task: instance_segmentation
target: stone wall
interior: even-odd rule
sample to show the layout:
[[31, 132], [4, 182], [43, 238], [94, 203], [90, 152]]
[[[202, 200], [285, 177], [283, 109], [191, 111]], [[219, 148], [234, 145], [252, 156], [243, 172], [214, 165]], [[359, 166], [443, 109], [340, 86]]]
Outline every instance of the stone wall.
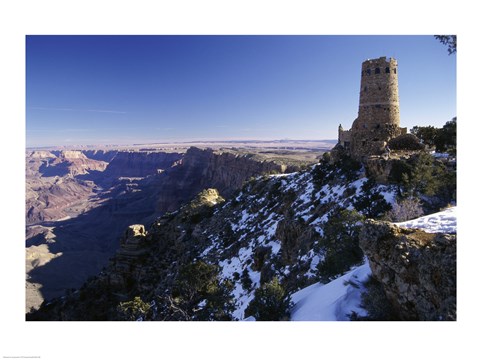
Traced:
[[339, 128], [338, 143], [344, 147], [345, 148], [349, 148], [351, 141], [351, 130], [343, 130], [342, 126], [340, 124]]

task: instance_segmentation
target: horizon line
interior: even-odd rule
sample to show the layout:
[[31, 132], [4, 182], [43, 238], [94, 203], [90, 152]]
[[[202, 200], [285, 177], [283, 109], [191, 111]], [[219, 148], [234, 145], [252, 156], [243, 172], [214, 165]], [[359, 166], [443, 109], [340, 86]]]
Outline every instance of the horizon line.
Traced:
[[337, 139], [227, 139], [223, 140], [188, 140], [174, 141], [156, 142], [134, 143], [123, 143], [125, 144], [117, 143], [93, 144], [75, 144], [53, 145], [48, 145], [26, 146], [25, 149], [54, 148], [66, 148], [79, 147], [83, 148], [88, 147], [111, 147], [120, 146], [124, 147], [129, 146], [141, 146], [164, 145], [189, 144], [198, 144], [196, 143], [204, 144], [233, 143], [231, 144], [240, 143], [260, 143], [305, 142], [337, 142]]

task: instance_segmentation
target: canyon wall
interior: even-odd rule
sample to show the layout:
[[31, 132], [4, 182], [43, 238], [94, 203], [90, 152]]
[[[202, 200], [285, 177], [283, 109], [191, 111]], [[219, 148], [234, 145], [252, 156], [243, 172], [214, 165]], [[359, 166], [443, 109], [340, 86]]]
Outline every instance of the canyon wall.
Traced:
[[281, 173], [297, 171], [298, 168], [277, 164], [273, 162], [255, 160], [249, 155], [238, 155], [226, 152], [222, 153], [216, 153], [209, 149], [203, 150], [192, 147], [187, 152], [179, 164], [165, 173], [162, 182], [163, 191], [159, 194], [156, 206], [157, 211], [161, 213], [177, 209], [179, 205], [189, 201], [198, 193], [205, 188], [216, 188], [222, 196], [228, 197], [241, 187], [249, 178], [263, 174]]

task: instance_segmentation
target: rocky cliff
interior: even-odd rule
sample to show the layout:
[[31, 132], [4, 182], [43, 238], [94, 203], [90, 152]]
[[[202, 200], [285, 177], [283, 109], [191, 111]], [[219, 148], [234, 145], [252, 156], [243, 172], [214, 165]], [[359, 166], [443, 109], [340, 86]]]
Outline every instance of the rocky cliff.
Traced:
[[85, 150], [81, 151], [85, 154], [85, 156], [91, 159], [95, 160], [104, 161], [109, 163], [116, 155], [119, 152], [116, 150]]
[[176, 153], [154, 152], [124, 151], [119, 151], [112, 159], [102, 175], [103, 178], [134, 177], [144, 177], [148, 175], [155, 175], [171, 167], [174, 163], [182, 158], [182, 154]]
[[387, 297], [402, 320], [456, 320], [456, 234], [428, 233], [421, 230], [401, 228], [390, 223], [367, 220], [363, 228], [360, 238], [360, 246], [368, 258], [372, 274], [383, 286]]
[[178, 162], [178, 166], [172, 168], [166, 172], [162, 180], [162, 185], [163, 191], [159, 195], [156, 207], [158, 212], [174, 211], [181, 204], [191, 200], [195, 194], [206, 188], [212, 187], [217, 189], [222, 195], [227, 197], [237, 190], [243, 185], [245, 181], [254, 176], [261, 174], [283, 173], [287, 171], [293, 171], [298, 170], [298, 168], [277, 164], [273, 162], [262, 161], [258, 161], [247, 155], [236, 155], [228, 152], [220, 153], [216, 153], [210, 149], [202, 150], [192, 146], [185, 154], [185, 156]]

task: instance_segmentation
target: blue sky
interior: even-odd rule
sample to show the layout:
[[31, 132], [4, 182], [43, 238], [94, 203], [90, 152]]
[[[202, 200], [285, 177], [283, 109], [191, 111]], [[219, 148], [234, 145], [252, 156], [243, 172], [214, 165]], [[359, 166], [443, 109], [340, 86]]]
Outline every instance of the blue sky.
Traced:
[[410, 129], [415, 125], [431, 125], [439, 127], [456, 115], [456, 55], [448, 55], [446, 47], [431, 36], [155, 36], [34, 36], [26, 36], [26, 146], [84, 145], [89, 144], [123, 144], [202, 140], [257, 139], [335, 139], [339, 122], [348, 129], [357, 115], [361, 64], [365, 59], [383, 56], [394, 57], [398, 60], [401, 125]]

